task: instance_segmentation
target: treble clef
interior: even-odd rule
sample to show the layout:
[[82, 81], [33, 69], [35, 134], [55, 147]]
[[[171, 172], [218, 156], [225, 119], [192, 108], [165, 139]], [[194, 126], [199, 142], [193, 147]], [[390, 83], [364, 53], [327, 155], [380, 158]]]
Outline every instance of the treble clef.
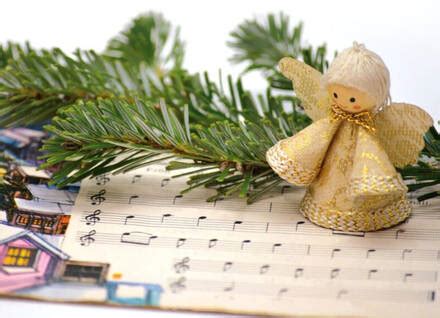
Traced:
[[104, 185], [111, 180], [110, 179], [106, 174], [102, 174], [104, 175], [100, 175], [95, 178], [96, 182], [96, 185]]
[[85, 216], [86, 224], [87, 225], [94, 225], [98, 222], [100, 221], [100, 217], [99, 216], [97, 216], [101, 214], [101, 210], [97, 209], [92, 213]]
[[185, 286], [186, 280], [186, 278], [184, 277], [180, 277], [180, 278], [173, 282], [169, 285], [171, 289], [172, 293], [178, 293], [185, 289], [186, 289], [186, 284]]
[[90, 196], [90, 198], [92, 202], [91, 204], [94, 205], [100, 205], [104, 200], [105, 202], [105, 198], [104, 196], [106, 192], [103, 188], [102, 190], [101, 190], [97, 193], [93, 195]]
[[96, 233], [96, 231], [94, 230], [92, 230], [87, 233], [89, 234], [86, 234], [80, 237], [81, 245], [82, 246], [88, 246], [92, 243], [95, 242], [95, 238], [93, 237]]
[[182, 260], [174, 264], [174, 268], [176, 273], [183, 273], [190, 269], [189, 263], [190, 259], [189, 257], [184, 257]]

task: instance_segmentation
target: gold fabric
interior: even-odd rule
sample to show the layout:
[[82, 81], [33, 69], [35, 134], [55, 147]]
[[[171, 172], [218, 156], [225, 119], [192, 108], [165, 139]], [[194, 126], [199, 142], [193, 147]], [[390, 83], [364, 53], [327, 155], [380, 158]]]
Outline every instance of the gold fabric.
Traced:
[[392, 163], [397, 167], [403, 167], [407, 165], [416, 163], [420, 152], [424, 146], [424, 141], [423, 137], [425, 132], [433, 125], [433, 120], [430, 115], [420, 108], [414, 105], [402, 103], [393, 103], [377, 114], [374, 119], [378, 138], [385, 149]]
[[[363, 231], [374, 230], [392, 225], [403, 220], [402, 215], [408, 216], [410, 211], [410, 205], [395, 202], [405, 201], [405, 196], [407, 189], [400, 176], [390, 161], [385, 151], [375, 136], [366, 129], [356, 123], [344, 120], [336, 120], [330, 117], [316, 122], [292, 137], [282, 140], [269, 150], [267, 154], [267, 159], [272, 168], [283, 178], [296, 185], [309, 185], [307, 194], [301, 205], [301, 212], [315, 223], [329, 228], [352, 231]], [[398, 206], [401, 210], [394, 219], [390, 212], [393, 206]], [[290, 169], [289, 161], [293, 161], [296, 169]], [[372, 215], [366, 219], [359, 215]], [[379, 224], [382, 219], [384, 224]]]
[[283, 75], [291, 80], [292, 80], [296, 95], [300, 100], [306, 114], [315, 121], [327, 117], [330, 113], [330, 102], [327, 93], [321, 90], [321, 80], [322, 74], [317, 70], [302, 62], [289, 57], [286, 57], [280, 60], [279, 65], [280, 70]]
[[283, 140], [269, 150], [266, 157], [271, 167], [284, 179], [291, 183], [298, 185], [308, 185], [313, 182], [320, 170], [323, 159], [337, 129], [339, 125], [339, 121], [328, 118], [324, 118], [307, 127], [293, 136]]

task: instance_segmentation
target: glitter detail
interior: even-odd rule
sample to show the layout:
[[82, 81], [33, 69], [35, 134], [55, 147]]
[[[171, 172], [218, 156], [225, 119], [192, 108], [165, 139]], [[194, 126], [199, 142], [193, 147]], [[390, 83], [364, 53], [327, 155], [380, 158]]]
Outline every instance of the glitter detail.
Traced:
[[311, 194], [307, 192], [300, 205], [300, 212], [312, 222], [318, 225], [335, 230], [355, 232], [358, 231], [374, 231], [390, 227], [399, 223], [408, 218], [411, 212], [411, 205], [405, 196], [400, 197], [399, 199], [384, 207], [373, 209], [368, 211], [362, 210], [351, 209], [347, 211], [342, 211], [335, 209], [329, 209], [315, 203]]

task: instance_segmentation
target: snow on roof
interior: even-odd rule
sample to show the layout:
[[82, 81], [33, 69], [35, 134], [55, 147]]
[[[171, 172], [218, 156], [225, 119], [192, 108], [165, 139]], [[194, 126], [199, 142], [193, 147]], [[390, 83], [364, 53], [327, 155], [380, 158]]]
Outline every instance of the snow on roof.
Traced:
[[30, 140], [29, 138], [13, 131], [8, 129], [4, 129], [6, 130], [1, 130], [0, 134], [4, 136], [6, 136], [12, 139], [19, 141], [22, 144], [20, 145], [25, 145], [29, 144]]
[[47, 185], [43, 184], [36, 185], [32, 184], [27, 184], [26, 186], [33, 196], [34, 200], [41, 201], [45, 201], [64, 204], [74, 204], [76, 198], [78, 193], [65, 190], [61, 190], [54, 188], [49, 188]]
[[33, 166], [19, 166], [18, 169], [23, 172], [23, 174], [31, 177], [35, 177], [45, 179], [50, 179], [50, 177], [49, 173], [43, 170], [37, 170], [37, 167]]
[[54, 254], [60, 258], [66, 260], [70, 257], [65, 253], [45, 240], [37, 234], [28, 230], [24, 230], [21, 228], [0, 224], [0, 245], [10, 242], [22, 237], [26, 237], [32, 240], [35, 244], [44, 249]]
[[16, 133], [21, 134], [19, 135], [25, 136], [31, 138], [43, 138], [46, 134], [42, 131], [26, 128], [20, 127], [18, 128], [13, 128], [12, 130]]
[[46, 214], [70, 214], [73, 205], [60, 203], [44, 201], [33, 200], [29, 200], [18, 198], [14, 198], [17, 208], [22, 211], [34, 212]]

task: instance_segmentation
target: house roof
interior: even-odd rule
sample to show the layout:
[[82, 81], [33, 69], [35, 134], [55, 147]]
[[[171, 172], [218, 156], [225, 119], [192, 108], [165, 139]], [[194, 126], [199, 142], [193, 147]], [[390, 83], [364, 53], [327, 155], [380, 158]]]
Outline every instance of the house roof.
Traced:
[[14, 198], [14, 200], [18, 210], [23, 211], [40, 213], [47, 214], [70, 214], [72, 208], [72, 204], [65, 204], [56, 202], [52, 202], [41, 200], [28, 200], [20, 198]]
[[25, 185], [35, 199], [51, 202], [65, 204], [70, 204], [70, 205], [74, 203], [78, 193], [65, 190], [61, 190], [54, 188], [50, 188], [44, 184], [37, 184], [39, 185], [31, 184]]
[[27, 176], [40, 178], [45, 179], [50, 179], [50, 177], [49, 173], [43, 170], [37, 170], [37, 167], [33, 166], [18, 166], [19, 171], [23, 172], [23, 174]]
[[25, 136], [31, 138], [43, 138], [46, 134], [45, 132], [38, 130], [31, 129], [22, 127], [18, 127], [16, 128], [12, 128], [11, 130], [23, 136]]
[[3, 224], [0, 224], [0, 246], [6, 243], [11, 242], [24, 237], [30, 240], [34, 243], [39, 247], [55, 255], [64, 260], [69, 259], [69, 255], [68, 255], [55, 246], [48, 242], [41, 236], [31, 231]]

